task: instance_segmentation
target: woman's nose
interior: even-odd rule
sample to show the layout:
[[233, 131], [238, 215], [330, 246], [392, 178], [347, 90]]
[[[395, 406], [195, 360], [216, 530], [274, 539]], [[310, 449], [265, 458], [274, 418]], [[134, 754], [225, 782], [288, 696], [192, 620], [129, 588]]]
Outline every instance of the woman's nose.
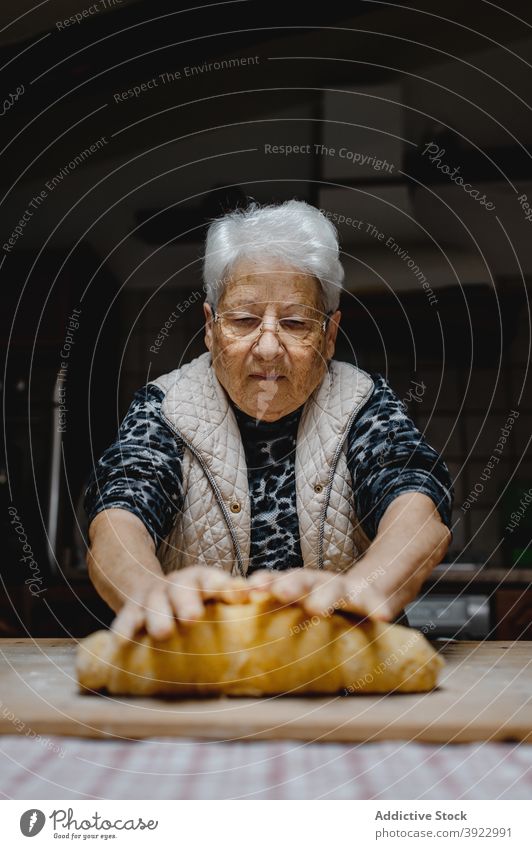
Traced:
[[278, 355], [281, 347], [275, 325], [275, 323], [271, 324], [267, 324], [265, 323], [256, 344], [259, 352], [262, 358], [272, 358]]

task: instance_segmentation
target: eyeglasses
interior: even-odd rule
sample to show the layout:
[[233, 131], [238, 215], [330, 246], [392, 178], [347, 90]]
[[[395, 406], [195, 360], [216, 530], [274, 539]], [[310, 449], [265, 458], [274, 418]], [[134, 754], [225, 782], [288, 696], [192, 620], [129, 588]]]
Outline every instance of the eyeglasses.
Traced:
[[[284, 344], [310, 345], [314, 344], [321, 333], [325, 331], [331, 312], [329, 312], [325, 319], [321, 320], [300, 316], [290, 316], [277, 319], [271, 319], [268, 323], [269, 329], [278, 334], [280, 341]], [[253, 314], [234, 311], [214, 315], [214, 322], [218, 324], [223, 335], [233, 341], [244, 341], [249, 342], [258, 340], [264, 330], [266, 323], [261, 317]]]

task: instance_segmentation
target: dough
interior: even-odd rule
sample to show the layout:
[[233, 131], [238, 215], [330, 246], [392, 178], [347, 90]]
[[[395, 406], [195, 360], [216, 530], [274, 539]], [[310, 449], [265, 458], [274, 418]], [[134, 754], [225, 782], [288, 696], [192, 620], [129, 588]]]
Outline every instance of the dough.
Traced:
[[271, 694], [344, 693], [421, 692], [434, 688], [444, 662], [421, 633], [409, 628], [368, 619], [362, 622], [352, 615], [336, 610], [332, 615], [310, 616], [297, 604], [284, 605], [262, 590], [252, 593], [245, 603], [206, 602], [204, 619], [185, 624], [177, 622], [177, 634], [164, 641], [155, 641], [145, 633], [136, 635], [133, 641], [119, 642], [111, 631], [98, 631], [81, 641], [77, 655], [77, 674], [81, 690], [106, 690], [113, 694], [136, 695], [211, 695], [258, 696]]

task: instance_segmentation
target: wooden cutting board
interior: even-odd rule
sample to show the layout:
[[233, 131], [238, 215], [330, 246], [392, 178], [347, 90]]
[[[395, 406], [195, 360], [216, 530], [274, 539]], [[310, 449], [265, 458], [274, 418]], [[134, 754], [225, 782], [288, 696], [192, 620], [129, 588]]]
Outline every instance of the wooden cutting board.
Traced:
[[328, 697], [212, 698], [197, 700], [180, 700], [114, 697], [78, 693], [74, 667], [76, 642], [68, 639], [0, 639], [0, 734], [52, 734], [107, 738], [140, 738], [158, 736], [182, 736], [230, 740], [290, 738], [311, 741], [370, 741], [390, 739], [403, 739], [444, 743], [491, 740], [532, 742], [532, 641], [436, 643], [447, 663], [437, 690], [423, 694], [357, 695]]

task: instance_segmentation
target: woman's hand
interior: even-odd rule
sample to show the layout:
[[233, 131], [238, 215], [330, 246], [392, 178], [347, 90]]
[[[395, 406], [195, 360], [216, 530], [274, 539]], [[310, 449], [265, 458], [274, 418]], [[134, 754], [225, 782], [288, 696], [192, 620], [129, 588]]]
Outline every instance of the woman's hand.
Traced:
[[279, 601], [288, 603], [296, 602], [310, 615], [323, 615], [332, 614], [336, 609], [352, 612], [364, 618], [368, 616], [383, 621], [391, 621], [394, 613], [387, 597], [378, 588], [377, 583], [371, 583], [366, 579], [352, 571], [342, 573], [316, 570], [308, 568], [297, 568], [284, 571], [258, 570], [247, 581], [249, 588], [267, 589]]
[[242, 578], [232, 576], [220, 568], [200, 566], [193, 566], [176, 571], [164, 576], [151, 576], [139, 586], [134, 595], [123, 605], [111, 626], [112, 631], [120, 638], [126, 640], [131, 639], [137, 631], [144, 627], [152, 638], [160, 640], [170, 637], [175, 631], [176, 619], [184, 624], [202, 618], [205, 612], [204, 603], [207, 599], [216, 598], [235, 603], [248, 597], [247, 582]]

